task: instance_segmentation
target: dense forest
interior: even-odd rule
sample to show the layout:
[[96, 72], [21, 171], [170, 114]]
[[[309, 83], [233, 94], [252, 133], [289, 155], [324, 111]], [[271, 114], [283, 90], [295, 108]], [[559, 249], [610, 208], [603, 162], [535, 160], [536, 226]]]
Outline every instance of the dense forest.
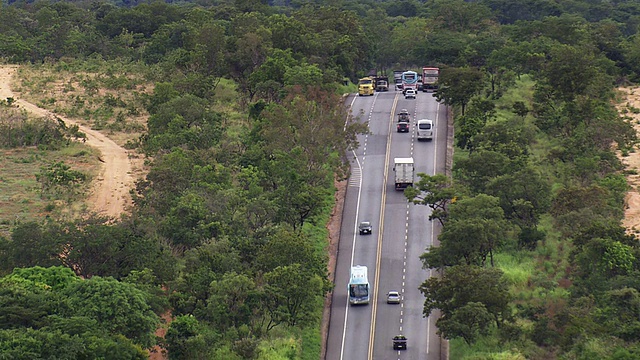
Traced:
[[[152, 346], [161, 345], [171, 359], [319, 359], [323, 298], [332, 288], [327, 271], [327, 220], [334, 203], [334, 181], [348, 176], [347, 152], [368, 129], [342, 106], [341, 95], [371, 69], [386, 71], [436, 65], [442, 69], [437, 98], [455, 112], [455, 154], [452, 177], [422, 175], [418, 186], [405, 192], [409, 201], [434, 208], [431, 220], [443, 224], [439, 246], [421, 255], [426, 267], [443, 269], [443, 277], [426, 280], [420, 289], [425, 296], [424, 315], [440, 308], [439, 332], [451, 342], [451, 359], [640, 359], [640, 245], [635, 233], [621, 227], [627, 185], [621, 160], [616, 155], [635, 151], [636, 133], [615, 108], [616, 86], [640, 80], [640, 4], [636, 1], [563, 0], [303, 1], [201, 1], [176, 3], [116, 1], [3, 1], [0, 6], [0, 59], [7, 63], [81, 72], [107, 70], [112, 89], [124, 88], [126, 69], [132, 69], [154, 88], [140, 98], [141, 108], [132, 108], [115, 96], [108, 101], [127, 110], [112, 123], [142, 111], [149, 115], [143, 134], [129, 145], [147, 156], [149, 174], [135, 185], [132, 212], [116, 220], [95, 215], [76, 219], [45, 217], [12, 225], [10, 234], [0, 239], [0, 359], [146, 359]], [[2, 99], [0, 147], [61, 148], [78, 135], [57, 122], [28, 120], [7, 112], [12, 99]], [[163, 339], [153, 335], [167, 313], [173, 318]], [[63, 167], [63, 187], [83, 177]]]

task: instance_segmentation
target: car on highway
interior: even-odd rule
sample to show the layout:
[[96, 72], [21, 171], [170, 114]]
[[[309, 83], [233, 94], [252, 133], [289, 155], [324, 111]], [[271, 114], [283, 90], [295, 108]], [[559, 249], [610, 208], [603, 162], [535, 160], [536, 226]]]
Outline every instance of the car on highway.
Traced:
[[364, 221], [359, 224], [359, 234], [362, 235], [368, 234], [368, 235], [372, 234], [372, 226], [370, 222], [368, 221]]
[[410, 116], [407, 109], [401, 109], [399, 113], [398, 112], [397, 132], [409, 132], [410, 126]]
[[397, 335], [393, 337], [393, 349], [396, 350], [406, 350], [407, 348], [407, 338], [403, 335]]
[[416, 91], [413, 89], [406, 89], [405, 92], [405, 99], [416, 99]]
[[417, 139], [418, 141], [425, 140], [432, 140], [433, 138], [433, 130], [434, 124], [432, 120], [428, 119], [422, 119], [417, 121]]
[[409, 132], [410, 128], [410, 126], [409, 122], [399, 122], [397, 125], [397, 132]]
[[386, 299], [387, 304], [400, 304], [401, 299], [400, 294], [398, 291], [389, 291], [387, 294], [387, 301]]

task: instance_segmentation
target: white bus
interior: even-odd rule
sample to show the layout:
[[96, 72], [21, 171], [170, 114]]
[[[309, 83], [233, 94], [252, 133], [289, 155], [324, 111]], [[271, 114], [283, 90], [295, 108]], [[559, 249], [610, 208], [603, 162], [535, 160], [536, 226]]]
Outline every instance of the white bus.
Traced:
[[353, 305], [360, 304], [368, 304], [370, 300], [369, 291], [369, 285], [367, 271], [367, 266], [356, 265], [356, 266], [351, 267], [351, 273], [350, 280], [348, 285], [349, 299], [349, 303]]
[[433, 138], [433, 121], [428, 119], [422, 119], [418, 121], [417, 126], [417, 139], [418, 141], [425, 140], [432, 140]]

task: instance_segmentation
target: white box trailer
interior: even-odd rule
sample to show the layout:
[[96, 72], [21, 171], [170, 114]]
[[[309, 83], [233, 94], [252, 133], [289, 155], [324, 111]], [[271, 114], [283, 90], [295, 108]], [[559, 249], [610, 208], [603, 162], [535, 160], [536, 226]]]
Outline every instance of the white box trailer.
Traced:
[[394, 167], [393, 169], [395, 173], [395, 190], [402, 191], [406, 188], [413, 185], [414, 179], [414, 159], [411, 157], [407, 158], [394, 158]]

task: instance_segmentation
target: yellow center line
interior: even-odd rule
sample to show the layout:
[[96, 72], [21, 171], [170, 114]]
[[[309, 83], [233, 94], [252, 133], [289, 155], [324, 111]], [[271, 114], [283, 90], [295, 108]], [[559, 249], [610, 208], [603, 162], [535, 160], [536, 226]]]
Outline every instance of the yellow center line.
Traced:
[[396, 94], [392, 107], [389, 125], [384, 169], [383, 176], [383, 183], [380, 206], [379, 229], [377, 243], [377, 249], [375, 271], [375, 276], [373, 284], [373, 291], [370, 297], [372, 305], [372, 312], [368, 352], [368, 360], [373, 360], [373, 355], [375, 336], [375, 328], [377, 309], [377, 300], [376, 302], [379, 285], [380, 269], [382, 250], [382, 245], [384, 229], [384, 218], [386, 199], [386, 191], [390, 160], [390, 152], [392, 133], [392, 126], [394, 122], [394, 115], [398, 100], [398, 95]]

